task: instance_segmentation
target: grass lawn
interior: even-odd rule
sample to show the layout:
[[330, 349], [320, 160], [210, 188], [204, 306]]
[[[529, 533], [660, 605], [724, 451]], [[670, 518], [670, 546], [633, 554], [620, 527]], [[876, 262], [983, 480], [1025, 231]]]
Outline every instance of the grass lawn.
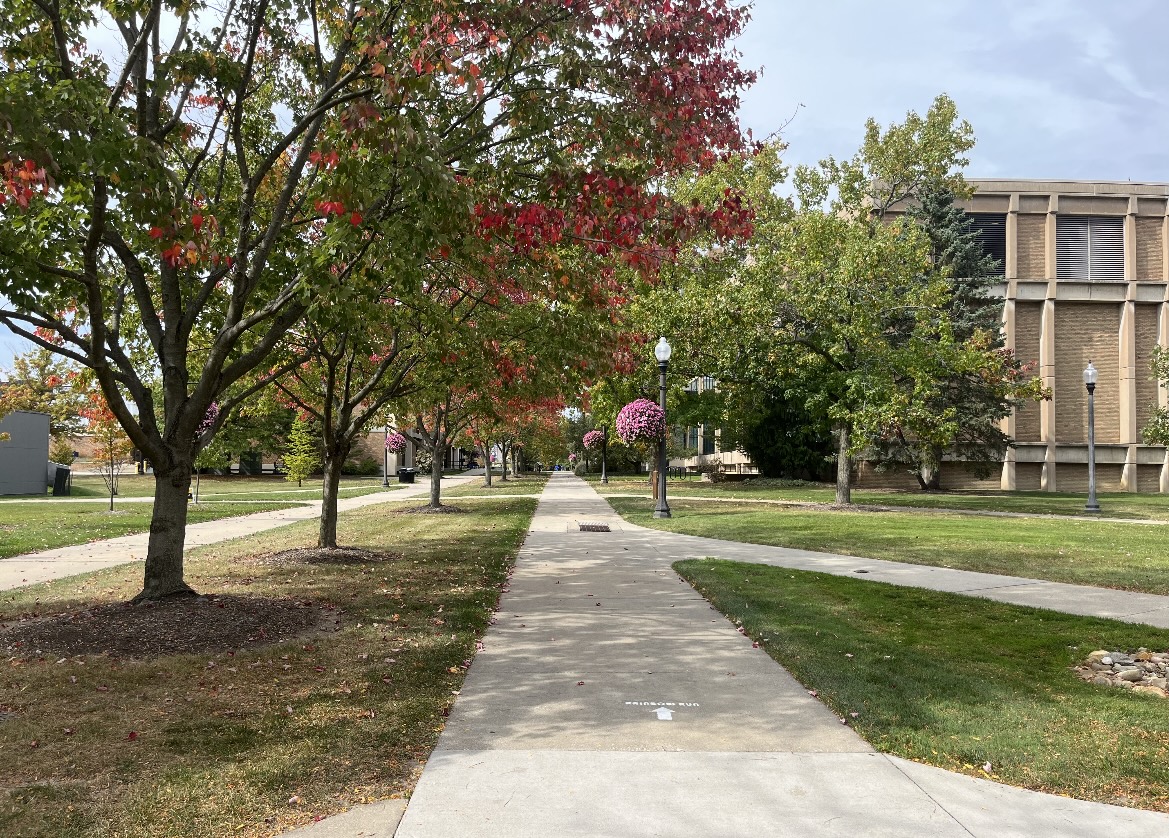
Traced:
[[[932, 493], [867, 489], [854, 489], [851, 495], [855, 504], [865, 505], [1060, 515], [1082, 515], [1086, 498], [1085, 494], [1036, 492], [984, 492], [962, 491]], [[831, 504], [836, 500], [834, 487], [824, 484], [797, 486], [782, 485], [782, 481], [762, 481], [711, 483], [694, 478], [670, 478], [667, 487], [668, 497], [694, 496], [722, 500], [790, 501]], [[1106, 517], [1154, 520], [1169, 520], [1169, 496], [1162, 494], [1107, 493], [1097, 495]], [[610, 478], [609, 484], [600, 484], [598, 474], [585, 477], [601, 494], [650, 493], [646, 476], [624, 475]]]
[[[271, 559], [271, 552], [315, 544], [316, 522], [292, 525], [251, 538], [191, 551], [186, 578], [200, 592], [222, 594], [229, 604], [204, 606], [211, 615], [230, 614], [238, 602], [321, 609], [323, 630], [272, 645], [233, 643], [196, 653], [175, 653], [144, 660], [98, 654], [61, 654], [51, 649], [14, 655], [0, 676], [0, 710], [12, 715], [0, 724], [0, 834], [15, 836], [268, 836], [363, 802], [408, 794], [438, 736], [536, 507], [533, 499], [466, 500], [463, 514], [406, 514], [381, 505], [341, 515], [341, 543], [391, 555], [355, 562]], [[0, 624], [34, 611], [43, 616], [127, 599], [140, 588], [140, 569], [117, 568], [0, 596]], [[132, 618], [163, 620], [168, 606], [121, 609]]]
[[1169, 649], [1169, 631], [1099, 619], [1075, 617], [960, 596], [771, 567], [708, 560], [679, 562], [674, 567], [720, 610], [742, 626], [773, 657], [880, 751], [976, 776], [988, 777], [1014, 785], [1086, 799], [1169, 812], [1169, 700], [1084, 683], [1070, 668], [1096, 649]]
[[[110, 513], [107, 506], [100, 504], [62, 503], [46, 502], [0, 504], [0, 559], [27, 553], [148, 531], [152, 510], [151, 503], [135, 503], [115, 504], [115, 511]], [[210, 503], [189, 506], [188, 521], [194, 523], [250, 514], [256, 512], [287, 508], [296, 504], [272, 502]]]
[[494, 475], [491, 488], [485, 485], [482, 477], [474, 478], [468, 483], [452, 489], [442, 488], [442, 498], [475, 495], [511, 494], [538, 495], [542, 493], [549, 477], [545, 474], [527, 474], [519, 477], [509, 477], [507, 481], [502, 481], [499, 475]]
[[768, 505], [669, 500], [674, 518], [652, 519], [652, 500], [614, 497], [608, 501], [625, 518], [640, 525], [699, 536], [896, 561], [1169, 595], [1169, 533], [1163, 527], [1077, 520], [994, 518], [937, 513], [851, 512], [789, 508]]
[[[204, 475], [200, 482], [200, 500], [230, 499], [297, 500], [320, 500], [322, 490], [320, 478], [306, 479], [300, 487], [280, 476], [224, 476]], [[155, 479], [153, 475], [128, 474], [119, 478], [119, 497], [154, 497]], [[99, 475], [73, 475], [72, 497], [88, 498], [108, 497], [108, 491]], [[341, 497], [358, 496], [384, 490], [380, 477], [343, 477], [340, 486]], [[390, 490], [398, 488], [395, 478], [391, 478]]]

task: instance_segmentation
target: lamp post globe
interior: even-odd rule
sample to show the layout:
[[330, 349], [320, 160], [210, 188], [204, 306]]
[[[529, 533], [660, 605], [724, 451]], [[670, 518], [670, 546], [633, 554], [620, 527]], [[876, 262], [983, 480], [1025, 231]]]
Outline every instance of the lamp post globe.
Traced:
[[[657, 500], [653, 516], [655, 518], [670, 518], [671, 514], [666, 497], [666, 472], [668, 465], [666, 450], [666, 430], [659, 442], [658, 461], [658, 485]], [[666, 375], [669, 361], [672, 355], [672, 348], [665, 338], [661, 337], [655, 347], [654, 352], [659, 368], [659, 404], [664, 417], [666, 410]]]
[[1094, 514], [1099, 514], [1101, 510], [1096, 497], [1094, 435], [1094, 393], [1098, 376], [1098, 372], [1089, 359], [1087, 366], [1083, 372], [1083, 379], [1088, 395], [1088, 498], [1084, 509], [1085, 513]]

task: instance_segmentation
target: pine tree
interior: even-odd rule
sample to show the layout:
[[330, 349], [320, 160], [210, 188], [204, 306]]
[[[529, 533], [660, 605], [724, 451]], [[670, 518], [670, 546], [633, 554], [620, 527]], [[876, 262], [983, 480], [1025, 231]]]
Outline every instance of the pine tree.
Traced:
[[286, 480], [295, 482], [301, 487], [303, 479], [309, 476], [321, 465], [320, 442], [310, 429], [308, 420], [296, 420], [292, 426], [284, 459], [286, 470]]
[[[931, 262], [935, 272], [946, 275], [952, 294], [946, 309], [956, 342], [982, 341], [987, 349], [1002, 350], [1003, 344], [1001, 325], [1002, 302], [991, 294], [992, 288], [1002, 280], [1003, 266], [993, 257], [986, 254], [968, 215], [954, 203], [955, 195], [947, 188], [935, 188], [922, 191], [918, 204], [908, 213], [929, 237]], [[955, 373], [940, 390], [931, 407], [938, 412], [952, 410], [958, 425], [958, 433], [948, 450], [921, 444], [899, 432], [880, 444], [880, 462], [905, 464], [913, 471], [922, 490], [940, 490], [942, 458], [948, 452], [962, 460], [979, 476], [989, 476], [989, 463], [1000, 460], [1012, 441], [999, 427], [999, 421], [1009, 414], [1016, 401], [1004, 397], [1001, 381], [971, 373]], [[1022, 366], [1018, 360], [1010, 357], [1007, 362], [1018, 373]]]

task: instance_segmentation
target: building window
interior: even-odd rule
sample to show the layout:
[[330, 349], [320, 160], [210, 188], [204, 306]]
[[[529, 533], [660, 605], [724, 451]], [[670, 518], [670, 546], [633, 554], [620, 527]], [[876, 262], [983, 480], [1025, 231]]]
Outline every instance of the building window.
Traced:
[[984, 255], [994, 258], [998, 264], [998, 272], [1004, 272], [1006, 262], [1006, 213], [969, 213], [968, 217], [971, 231], [976, 234]]
[[715, 454], [715, 443], [714, 430], [707, 425], [702, 425], [702, 440], [701, 453], [704, 455]]
[[1124, 281], [1124, 219], [1120, 217], [1086, 216], [1061, 216], [1057, 216], [1057, 278], [1063, 280], [1090, 281]]
[[686, 444], [686, 447], [690, 449], [697, 449], [699, 444], [699, 428], [696, 426], [692, 426], [688, 428], [688, 432]]

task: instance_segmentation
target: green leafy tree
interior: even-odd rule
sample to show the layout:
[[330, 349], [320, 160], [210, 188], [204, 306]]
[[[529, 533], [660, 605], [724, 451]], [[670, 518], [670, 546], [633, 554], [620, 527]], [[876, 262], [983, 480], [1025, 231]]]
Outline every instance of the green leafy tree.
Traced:
[[310, 429], [310, 422], [306, 419], [299, 419], [293, 423], [284, 457], [286, 473], [285, 480], [297, 482], [298, 487], [302, 486], [303, 480], [309, 477], [320, 467], [322, 460], [320, 452], [320, 438]]
[[979, 343], [986, 353], [995, 353], [1001, 365], [988, 376], [986, 367], [952, 372], [934, 393], [929, 406], [938, 413], [952, 412], [956, 430], [947, 445], [928, 445], [900, 430], [879, 440], [875, 448], [882, 462], [906, 465], [923, 490], [940, 490], [943, 458], [950, 453], [981, 478], [989, 475], [989, 463], [1000, 460], [1012, 441], [1001, 429], [1001, 420], [1026, 398], [1043, 397], [1038, 382], [1022, 362], [1004, 348], [1001, 320], [1002, 300], [991, 295], [990, 291], [1002, 279], [1002, 265], [985, 253], [966, 213], [954, 204], [954, 194], [946, 187], [925, 187], [908, 213], [929, 237], [931, 270], [949, 283], [950, 293], [946, 309], [955, 341]]
[[728, 402], [753, 390], [780, 392], [799, 401], [803, 413], [829, 420], [835, 437], [838, 503], [850, 502], [852, 458], [880, 440], [901, 436], [928, 450], [948, 450], [960, 432], [956, 407], [942, 403], [945, 383], [957, 376], [987, 376], [997, 380], [1008, 406], [1020, 382], [987, 332], [956, 330], [949, 311], [954, 292], [945, 270], [936, 270], [931, 260], [931, 241], [919, 226], [901, 212], [929, 191], [969, 194], [960, 172], [973, 139], [969, 125], [960, 120], [952, 100], [939, 96], [924, 117], [911, 112], [902, 123], [883, 129], [870, 119], [860, 151], [848, 160], [825, 159], [819, 166], [797, 169], [794, 200], [781, 198], [776, 188], [785, 177], [780, 144], [771, 144], [754, 156], [731, 158], [700, 178], [676, 184], [677, 193], [702, 203], [735, 186], [747, 195], [754, 214], [754, 236], [747, 242], [710, 243], [682, 256], [661, 289], [640, 303], [648, 333], [678, 334], [687, 373], [713, 375], [728, 392]]
[[[1141, 432], [1144, 443], [1151, 445], [1169, 445], [1169, 407], [1157, 405], [1153, 405], [1150, 418]], [[1164, 347], [1157, 346], [1152, 350], [1151, 367], [1152, 375], [1162, 388], [1169, 387], [1169, 351]]]
[[[0, 321], [17, 333], [90, 369], [119, 422], [156, 469], [155, 500], [140, 600], [192, 593], [182, 574], [187, 500], [195, 458], [220, 428], [194, 434], [210, 404], [220, 404], [222, 421], [282, 369], [241, 386], [320, 296], [353, 287], [382, 225], [396, 217], [417, 220], [418, 237], [395, 242], [394, 253], [409, 262], [433, 246], [431, 218], [473, 214], [489, 236], [519, 224], [543, 236], [542, 214], [595, 249], [621, 250], [640, 261], [653, 257], [629, 243], [660, 221], [646, 185], [685, 167], [703, 166], [742, 141], [735, 115], [739, 91], [753, 76], [739, 69], [728, 42], [743, 28], [748, 12], [719, 0], [583, 0], [490, 0], [470, 5], [414, 0], [370, 6], [347, 0], [322, 8], [316, 2], [107, 4], [0, 0], [3, 73], [0, 83], [0, 292]], [[96, 52], [85, 39], [105, 23], [124, 39], [118, 48]], [[476, 202], [466, 189], [486, 165], [494, 194]]]
[[[86, 387], [75, 365], [46, 349], [38, 348], [16, 356], [6, 381], [0, 383], [0, 417], [17, 410], [46, 413], [50, 416], [51, 456], [55, 462], [66, 464], [72, 462], [72, 444], [69, 438], [84, 432], [83, 412], [90, 407]], [[55, 459], [68, 452], [68, 459]]]

